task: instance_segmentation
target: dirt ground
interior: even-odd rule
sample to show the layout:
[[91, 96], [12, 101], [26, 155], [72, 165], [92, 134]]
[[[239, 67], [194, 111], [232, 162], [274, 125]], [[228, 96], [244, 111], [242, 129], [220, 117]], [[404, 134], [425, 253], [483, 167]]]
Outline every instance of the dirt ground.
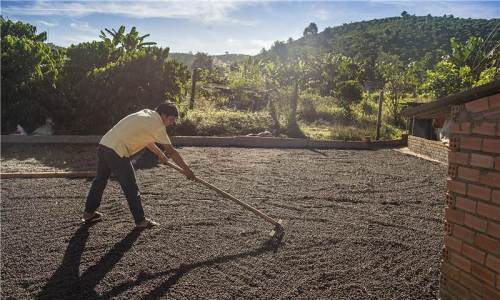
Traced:
[[[137, 175], [146, 214], [162, 224], [159, 228], [138, 232], [133, 230], [133, 221], [118, 183], [110, 180], [100, 209], [105, 215], [105, 220], [90, 227], [80, 226], [80, 218], [90, 181], [85, 179], [7, 179], [1, 181], [1, 299], [17, 298], [62, 299], [155, 299], [159, 298], [188, 299], [436, 299], [438, 294], [439, 263], [442, 240], [442, 214], [446, 172], [445, 166], [389, 150], [365, 151], [331, 150], [211, 148], [181, 148], [181, 152], [198, 175], [267, 213], [286, 222], [286, 233], [281, 243], [270, 243], [268, 234], [272, 226], [205, 187], [188, 181], [174, 170], [163, 167], [138, 171]], [[52, 170], [87, 170], [95, 168], [95, 146], [2, 145], [1, 162], [2, 172]]]

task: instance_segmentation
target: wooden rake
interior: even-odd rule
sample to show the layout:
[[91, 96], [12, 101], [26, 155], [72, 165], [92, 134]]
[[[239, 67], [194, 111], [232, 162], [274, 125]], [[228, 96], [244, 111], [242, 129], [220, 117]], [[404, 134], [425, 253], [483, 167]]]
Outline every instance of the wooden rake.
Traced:
[[[270, 237], [280, 239], [283, 237], [284, 233], [283, 221], [280, 219], [276, 220], [267, 215], [254, 207], [240, 200], [228, 193], [213, 185], [198, 177], [193, 180], [204, 185], [210, 189], [215, 191], [224, 197], [229, 199], [243, 207], [243, 208], [252, 212], [256, 215], [270, 223], [274, 225], [274, 229], [270, 233]], [[167, 161], [165, 164], [170, 167], [173, 168], [182, 173], [182, 169], [176, 165]]]

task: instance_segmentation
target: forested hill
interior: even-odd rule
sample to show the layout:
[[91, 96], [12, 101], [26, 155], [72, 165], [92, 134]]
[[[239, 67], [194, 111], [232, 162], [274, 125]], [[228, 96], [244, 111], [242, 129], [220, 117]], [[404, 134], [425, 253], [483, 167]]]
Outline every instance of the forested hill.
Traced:
[[[210, 58], [214, 59], [214, 63], [219, 64], [225, 64], [230, 65], [236, 62], [240, 62], [246, 60], [251, 55], [239, 54], [224, 54], [220, 55], [214, 55]], [[175, 60], [184, 64], [190, 68], [195, 60], [196, 56], [195, 54], [187, 53], [170, 53], [170, 57]]]
[[485, 39], [493, 32], [489, 40], [493, 43], [498, 43], [500, 39], [500, 19], [470, 19], [456, 18], [451, 15], [441, 17], [425, 16], [414, 16], [403, 12], [400, 17], [395, 17], [351, 23], [336, 27], [329, 27], [318, 33], [314, 23], [305, 29], [303, 37], [295, 41], [290, 39], [286, 42], [275, 42], [271, 49], [264, 51], [256, 57], [270, 59], [278, 57], [292, 57], [301, 56], [307, 53], [316, 54], [320, 52], [337, 52], [356, 59], [361, 62], [374, 62], [381, 52], [398, 55], [402, 61], [412, 60], [422, 60], [427, 54], [434, 64], [443, 51], [450, 51], [450, 37], [456, 37], [460, 42], [464, 42], [471, 36], [481, 37]]

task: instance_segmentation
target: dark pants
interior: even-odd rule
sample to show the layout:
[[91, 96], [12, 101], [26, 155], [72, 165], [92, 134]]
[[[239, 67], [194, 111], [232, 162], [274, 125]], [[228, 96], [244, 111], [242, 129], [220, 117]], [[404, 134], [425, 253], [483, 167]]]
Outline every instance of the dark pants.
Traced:
[[103, 192], [106, 186], [112, 172], [119, 182], [126, 197], [131, 212], [136, 223], [140, 223], [145, 219], [139, 191], [136, 181], [134, 169], [129, 158], [125, 157], [121, 158], [115, 151], [100, 144], [97, 151], [98, 162], [97, 160], [97, 173], [95, 178], [92, 183], [91, 187], [86, 200], [85, 211], [88, 213], [94, 213], [100, 205]]

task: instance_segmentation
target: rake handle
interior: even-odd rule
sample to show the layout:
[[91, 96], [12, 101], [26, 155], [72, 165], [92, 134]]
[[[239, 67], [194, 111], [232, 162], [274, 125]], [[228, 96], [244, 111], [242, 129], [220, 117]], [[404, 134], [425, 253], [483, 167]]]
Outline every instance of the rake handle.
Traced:
[[[195, 177], [195, 181], [204, 185], [209, 188], [217, 192], [227, 198], [238, 204], [246, 209], [251, 211], [258, 216], [262, 218], [276, 226], [281, 226], [280, 223], [254, 207], [240, 200], [228, 193], [211, 184], [200, 178]], [[184, 171], [176, 165], [166, 161], [166, 165], [175, 169], [180, 172]]]

